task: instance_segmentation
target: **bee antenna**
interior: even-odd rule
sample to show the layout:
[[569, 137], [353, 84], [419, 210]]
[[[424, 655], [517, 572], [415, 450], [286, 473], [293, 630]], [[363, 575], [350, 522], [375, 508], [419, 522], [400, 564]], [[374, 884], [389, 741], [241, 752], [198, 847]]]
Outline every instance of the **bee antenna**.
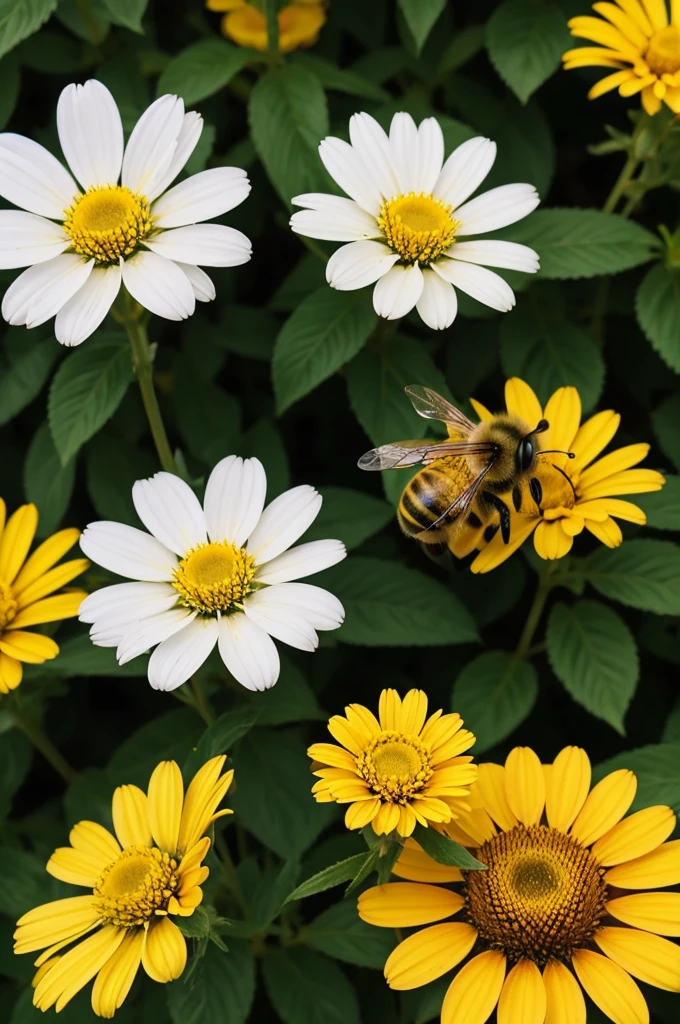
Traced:
[[536, 454], [541, 455], [553, 453], [562, 454], [566, 455], [568, 458], [572, 459], [576, 457], [574, 452], [567, 451], [561, 450], [541, 450]]

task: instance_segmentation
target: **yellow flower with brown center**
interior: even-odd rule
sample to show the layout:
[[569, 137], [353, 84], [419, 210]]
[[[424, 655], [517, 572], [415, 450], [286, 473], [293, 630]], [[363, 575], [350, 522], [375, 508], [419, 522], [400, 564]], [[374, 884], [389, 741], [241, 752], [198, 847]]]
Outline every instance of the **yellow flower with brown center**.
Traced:
[[58, 560], [79, 540], [80, 532], [76, 529], [64, 529], [46, 540], [27, 558], [38, 525], [38, 512], [35, 504], [27, 504], [17, 509], [5, 523], [6, 505], [0, 498], [0, 694], [6, 694], [20, 685], [22, 677], [22, 663], [39, 664], [58, 656], [59, 648], [53, 639], [42, 634], [28, 631], [28, 627], [75, 617], [86, 594], [83, 590], [75, 589], [59, 594], [54, 593], [87, 569], [89, 562], [85, 559], [77, 559], [57, 565]]
[[353, 704], [345, 708], [346, 717], [334, 716], [329, 720], [328, 730], [341, 746], [327, 743], [312, 744], [307, 753], [314, 760], [313, 771], [319, 779], [312, 791], [317, 802], [349, 803], [344, 822], [349, 829], [358, 829], [370, 824], [377, 835], [396, 832], [403, 837], [410, 836], [418, 824], [450, 822], [458, 814], [476, 777], [476, 769], [470, 756], [460, 756], [476, 742], [473, 734], [464, 728], [460, 715], [436, 712], [426, 721], [428, 700], [424, 692], [413, 688], [402, 701], [394, 689], [386, 689], [380, 694], [378, 719], [363, 705]]
[[[251, 0], [206, 0], [208, 9], [218, 12], [226, 12], [222, 22], [222, 33], [240, 46], [266, 52], [268, 47], [266, 16], [261, 4]], [[297, 0], [278, 11], [279, 48], [282, 53], [287, 53], [299, 48], [313, 46], [318, 40], [319, 32], [326, 20], [325, 6], [318, 0]]]
[[[657, 891], [680, 883], [680, 841], [666, 842], [677, 822], [671, 807], [648, 807], [624, 818], [636, 795], [637, 777], [627, 769], [611, 772], [591, 789], [591, 766], [585, 751], [577, 747], [564, 748], [551, 765], [544, 765], [530, 748], [516, 747], [503, 765], [481, 764], [470, 797], [471, 808], [443, 829], [488, 866], [486, 871], [464, 871], [436, 863], [410, 838], [393, 872], [405, 880], [371, 888], [358, 897], [359, 914], [367, 923], [392, 928], [429, 926], [406, 937], [389, 956], [384, 969], [389, 986], [398, 990], [414, 989], [432, 981], [466, 961], [451, 982], [442, 1005], [441, 1024], [484, 1024], [497, 1007], [498, 1024], [585, 1024], [584, 990], [605, 1015], [618, 1024], [649, 1024], [649, 1010], [634, 977], [662, 989], [680, 993], [680, 947], [662, 936], [680, 937], [680, 893]], [[458, 913], [460, 921], [446, 921]]]
[[563, 56], [565, 69], [593, 66], [618, 69], [603, 78], [591, 88], [587, 98], [594, 99], [616, 88], [623, 98], [640, 94], [643, 108], [650, 115], [656, 114], [664, 101], [674, 113], [680, 112], [680, 4], [671, 0], [670, 19], [665, 0], [617, 0], [610, 2], [593, 4], [593, 10], [602, 17], [582, 16], [572, 18], [568, 23], [572, 35], [601, 45], [581, 47], [567, 51]]
[[181, 771], [174, 761], [161, 762], [151, 775], [147, 795], [135, 785], [122, 785], [114, 791], [112, 809], [115, 836], [96, 822], [80, 821], [69, 834], [71, 846], [55, 850], [47, 865], [47, 872], [63, 881], [93, 890], [90, 894], [58, 900], [31, 910], [20, 919], [15, 934], [15, 953], [43, 951], [35, 962], [39, 969], [34, 981], [34, 1005], [43, 1012], [55, 1005], [58, 1013], [93, 977], [92, 1008], [98, 1016], [111, 1017], [126, 999], [140, 965], [153, 980], [164, 984], [181, 976], [187, 961], [186, 940], [171, 917], [190, 917], [202, 899], [202, 886], [210, 872], [202, 863], [211, 845], [205, 833], [214, 820], [232, 812], [228, 809], [217, 810], [232, 783], [233, 771], [222, 773], [226, 756], [212, 758], [197, 772], [184, 795]]

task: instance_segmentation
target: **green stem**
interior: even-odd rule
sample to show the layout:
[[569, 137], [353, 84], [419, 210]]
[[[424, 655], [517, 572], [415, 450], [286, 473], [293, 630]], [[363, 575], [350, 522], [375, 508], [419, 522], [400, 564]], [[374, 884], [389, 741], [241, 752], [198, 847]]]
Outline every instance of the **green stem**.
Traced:
[[128, 308], [122, 320], [131, 345], [133, 367], [139, 386], [148, 422], [159, 458], [163, 469], [174, 474], [178, 473], [174, 457], [167, 437], [153, 383], [153, 375], [149, 344], [146, 328], [139, 317]]
[[194, 703], [195, 708], [201, 716], [209, 728], [215, 721], [215, 715], [203, 692], [199, 677], [195, 675], [191, 677], [190, 684], [193, 695]]
[[555, 563], [548, 562], [539, 575], [538, 583], [534, 598], [525, 622], [524, 627], [514, 654], [515, 660], [525, 660], [531, 650], [533, 640], [546, 604], [548, 596], [554, 585], [553, 574], [555, 570]]
[[267, 54], [270, 67], [275, 67], [280, 61], [279, 31], [278, 18], [278, 0], [265, 0], [265, 6], [267, 33], [267, 41], [268, 45]]
[[228, 890], [233, 896], [245, 919], [248, 915], [248, 907], [243, 895], [234, 863], [224, 838], [220, 835], [215, 837], [215, 846], [225, 878]]
[[629, 155], [602, 208], [603, 212], [613, 212], [618, 202], [625, 192], [633, 177], [640, 163], [639, 158], [634, 154], [634, 147]]
[[23, 716], [17, 709], [14, 713], [14, 719], [17, 726], [26, 736], [32, 744], [42, 755], [51, 766], [62, 778], [65, 782], [70, 783], [76, 778], [77, 772], [69, 763], [55, 746], [37, 722]]

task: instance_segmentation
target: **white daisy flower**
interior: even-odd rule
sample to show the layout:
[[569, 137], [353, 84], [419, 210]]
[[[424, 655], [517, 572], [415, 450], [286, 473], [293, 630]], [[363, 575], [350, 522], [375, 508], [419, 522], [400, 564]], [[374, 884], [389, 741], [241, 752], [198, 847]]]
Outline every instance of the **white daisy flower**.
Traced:
[[350, 144], [330, 136], [320, 143], [319, 152], [326, 169], [350, 199], [328, 194], [303, 194], [292, 199], [293, 204], [307, 208], [292, 215], [291, 229], [307, 237], [345, 242], [328, 261], [326, 274], [329, 285], [340, 290], [355, 290], [375, 283], [373, 299], [376, 314], [391, 320], [403, 317], [415, 306], [423, 321], [435, 331], [450, 327], [457, 313], [456, 288], [494, 309], [505, 312], [515, 305], [514, 293], [502, 277], [484, 268], [489, 266], [535, 273], [539, 266], [538, 255], [528, 246], [496, 240], [470, 240], [469, 236], [498, 230], [527, 216], [540, 203], [535, 188], [529, 184], [510, 184], [495, 188], [467, 201], [491, 170], [496, 154], [496, 144], [481, 136], [463, 143], [444, 161], [444, 138], [437, 120], [428, 117], [417, 126], [409, 113], [395, 113], [388, 136], [373, 117], [365, 113], [354, 114], [349, 121]]
[[217, 644], [224, 665], [241, 684], [252, 690], [263, 690], [276, 684], [281, 666], [273, 637], [306, 652], [318, 647], [317, 630], [332, 630], [343, 624], [344, 608], [334, 595], [316, 586], [292, 582], [330, 567], [346, 557], [345, 545], [339, 540], [320, 540], [291, 547], [312, 524], [323, 502], [315, 488], [305, 485], [289, 489], [264, 508], [267, 476], [259, 460], [229, 456], [217, 464], [207, 481], [203, 508], [191, 488], [176, 475], [160, 472], [133, 485], [132, 495], [136, 511], [149, 533], [115, 522], [98, 522], [88, 525], [79, 542], [84, 553], [94, 562], [119, 575], [138, 581], [106, 587], [88, 596], [80, 606], [79, 620], [93, 624], [89, 636], [97, 646], [116, 647], [118, 662], [124, 664], [157, 644], [148, 664], [149, 683], [156, 689], [172, 690], [184, 683], [203, 663]]
[[202, 133], [203, 120], [197, 112], [185, 113], [182, 98], [164, 94], [143, 113], [124, 147], [122, 121], [115, 101], [106, 86], [92, 79], [83, 86], [72, 84], [63, 89], [57, 105], [57, 125], [62, 152], [74, 176], [42, 145], [12, 132], [0, 134], [0, 195], [22, 211], [0, 211], [0, 269], [28, 268], [9, 286], [2, 303], [2, 315], [10, 324], [36, 327], [56, 315], [55, 334], [60, 343], [76, 346], [95, 331], [108, 312], [122, 284], [136, 301], [153, 313], [173, 321], [192, 315], [196, 300], [209, 301], [216, 296], [212, 280], [199, 266], [237, 266], [251, 259], [251, 243], [243, 233], [227, 226], [201, 223], [235, 208], [247, 197], [251, 187], [243, 169], [222, 166], [196, 174], [167, 190], [189, 159]]

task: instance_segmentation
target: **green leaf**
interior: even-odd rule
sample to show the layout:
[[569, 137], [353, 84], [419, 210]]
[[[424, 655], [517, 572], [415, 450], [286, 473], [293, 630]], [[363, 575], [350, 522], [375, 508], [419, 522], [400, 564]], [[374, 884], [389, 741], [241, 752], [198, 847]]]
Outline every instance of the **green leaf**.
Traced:
[[538, 680], [535, 668], [529, 662], [517, 661], [505, 652], [489, 651], [480, 655], [468, 663], [459, 674], [454, 685], [452, 697], [452, 709], [460, 714], [476, 736], [475, 751], [481, 752], [489, 749], [511, 734], [530, 713], [538, 696]]
[[127, 341], [122, 335], [104, 334], [75, 351], [64, 360], [54, 377], [50, 391], [48, 411], [50, 430], [63, 465], [67, 463], [83, 444], [92, 437], [115, 412], [123, 398], [132, 379], [131, 357]]
[[373, 101], [382, 102], [389, 100], [390, 96], [384, 89], [351, 70], [338, 68], [335, 64], [315, 54], [302, 53], [298, 51], [294, 56], [295, 63], [315, 74], [324, 88], [362, 97]]
[[407, 568], [395, 562], [365, 557], [351, 557], [324, 573], [324, 585], [341, 600], [345, 608], [346, 619], [338, 634], [341, 641], [362, 646], [419, 646], [450, 645], [477, 641], [477, 631], [471, 616], [456, 596], [441, 583], [413, 569]]
[[8, 797], [12, 796], [21, 785], [28, 772], [32, 762], [33, 754], [33, 748], [23, 733], [17, 729], [13, 729], [4, 735], [0, 744], [0, 786], [4, 795]]
[[114, 753], [107, 767], [109, 774], [122, 782], [136, 784], [145, 789], [152, 771], [161, 760], [174, 760], [182, 764], [196, 741], [201, 729], [198, 714], [187, 708], [180, 708], [166, 712], [143, 725], [128, 736]]
[[157, 88], [157, 96], [169, 93], [179, 94], [189, 106], [221, 90], [252, 59], [262, 60], [261, 55], [218, 39], [205, 39], [189, 46], [174, 57], [166, 66], [159, 78]]
[[648, 271], [638, 289], [636, 296], [636, 314], [639, 325], [652, 346], [671, 369], [680, 374], [680, 269], [667, 267], [660, 264]]
[[286, 903], [320, 893], [348, 881], [352, 880], [364, 865], [371, 853], [363, 852], [349, 857], [325, 868], [315, 874], [299, 885], [286, 899]]
[[141, 21], [150, 0], [103, 0], [106, 7], [112, 16], [114, 23], [119, 24], [132, 30], [139, 33], [143, 32]]
[[14, 54], [5, 58], [0, 65], [0, 130], [4, 128], [15, 109], [19, 95], [21, 83], [21, 79], [18, 62]]
[[455, 866], [465, 870], [486, 870], [486, 865], [474, 857], [460, 844], [432, 828], [423, 826], [419, 824], [416, 828], [413, 837], [427, 854], [439, 863], [449, 866]]
[[323, 503], [318, 516], [304, 536], [305, 542], [319, 539], [336, 538], [342, 540], [348, 549], [357, 547], [384, 527], [393, 517], [393, 510], [385, 500], [349, 488], [323, 487], [319, 489], [323, 499]]
[[388, 929], [376, 928], [361, 920], [358, 914], [356, 898], [351, 898], [328, 908], [303, 929], [300, 937], [304, 944], [335, 959], [358, 966], [382, 970], [389, 955], [396, 945], [396, 936]]
[[417, 52], [420, 52], [432, 29], [446, 6], [446, 0], [398, 0], [400, 8], [415, 42]]
[[59, 347], [52, 337], [28, 346], [22, 337], [20, 345], [9, 349], [7, 364], [3, 359], [0, 363], [0, 425], [4, 425], [25, 408], [40, 392], [59, 353]]
[[647, 525], [655, 529], [664, 530], [680, 530], [680, 477], [676, 475], [667, 475], [665, 484], [661, 490], [647, 494], [636, 495], [634, 501], [647, 514]]
[[680, 744], [680, 700], [677, 700], [670, 714], [666, 719], [662, 739], [666, 743]]
[[60, 650], [58, 657], [39, 666], [39, 673], [70, 677], [120, 677], [141, 678], [147, 675], [148, 659], [144, 654], [123, 665], [118, 665], [114, 649], [98, 647], [93, 644], [88, 635], [80, 635], [59, 644]]
[[228, 305], [224, 311], [221, 321], [221, 329], [219, 333], [220, 343], [223, 348], [247, 358], [271, 361], [276, 336], [279, 330], [279, 321], [264, 310], [243, 305]]
[[570, 44], [570, 37], [563, 11], [559, 7], [546, 6], [533, 0], [508, 0], [496, 8], [487, 25], [487, 48], [491, 62], [502, 79], [524, 103], [559, 66], [561, 57]]
[[303, 301], [284, 325], [276, 340], [272, 366], [272, 377], [278, 412], [282, 412], [351, 360], [363, 347], [377, 323], [377, 316], [373, 310], [370, 296], [362, 291], [335, 291], [323, 286]]
[[[321, 710], [316, 695], [307, 682], [299, 668], [288, 659], [284, 653], [280, 655], [281, 669], [279, 679], [276, 685], [263, 692], [255, 694], [248, 694], [259, 713], [257, 724], [261, 726], [268, 725], [279, 725], [302, 721], [327, 719], [327, 714]], [[305, 533], [305, 541], [309, 537]]]
[[132, 486], [137, 481], [151, 476], [157, 469], [156, 457], [148, 451], [129, 441], [113, 430], [104, 430], [94, 437], [86, 451], [86, 481], [88, 493], [97, 512], [101, 518], [139, 527], [139, 520], [132, 501]]
[[570, 208], [554, 208], [536, 212], [526, 219], [504, 230], [503, 235], [505, 239], [528, 245], [538, 252], [542, 264], [537, 276], [554, 279], [572, 279], [619, 273], [649, 261], [660, 248], [659, 239], [637, 223], [625, 219], [619, 215], [593, 210]]
[[329, 191], [318, 153], [318, 143], [329, 133], [328, 116], [325, 94], [317, 76], [299, 66], [288, 65], [281, 68], [269, 71], [258, 80], [251, 93], [249, 108], [249, 118], [253, 142], [270, 180], [286, 205], [290, 206], [292, 196], [315, 191]]
[[469, 25], [457, 32], [442, 54], [438, 70], [438, 75], [441, 79], [461, 67], [474, 57], [483, 48], [485, 37], [485, 29], [483, 25]]
[[176, 923], [183, 935], [190, 938], [198, 939], [207, 937], [210, 932], [210, 918], [204, 907], [200, 905], [196, 907], [191, 915], [187, 917], [178, 917]]
[[587, 580], [604, 596], [630, 606], [657, 614], [680, 615], [680, 547], [668, 541], [648, 539], [627, 541], [617, 549], [600, 548], [581, 563], [581, 570]]
[[294, 948], [273, 952], [265, 957], [262, 964], [266, 990], [272, 1004], [284, 1024], [360, 1024], [359, 1004], [353, 988], [339, 967], [324, 956], [310, 950]]
[[634, 638], [624, 622], [613, 610], [597, 602], [585, 600], [569, 606], [559, 602], [551, 611], [547, 631], [547, 652], [553, 670], [573, 698], [591, 713], [604, 720], [620, 733], [625, 734], [624, 717], [636, 688], [639, 676], [638, 654]]
[[668, 398], [652, 412], [651, 417], [653, 429], [661, 449], [677, 469], [680, 470], [680, 394], [674, 394]]
[[47, 20], [57, 6], [57, 0], [0, 0], [0, 57], [4, 56], [20, 42], [37, 31]]
[[39, 516], [37, 534], [39, 538], [45, 538], [57, 530], [70, 503], [75, 480], [75, 460], [71, 460], [62, 465], [47, 424], [43, 423], [34, 436], [29, 447], [24, 468], [24, 487], [26, 498], [38, 506]]
[[[108, 771], [100, 768], [87, 768], [80, 772], [69, 786], [64, 796], [64, 806], [66, 821], [70, 823], [86, 820], [98, 822], [104, 827], [112, 828], [112, 797], [116, 784]], [[145, 789], [148, 779], [148, 774], [142, 783]], [[126, 783], [131, 780], [123, 778], [117, 781]]]
[[680, 743], [664, 743], [645, 746], [624, 752], [594, 767], [593, 782], [599, 781], [604, 775], [622, 768], [626, 768], [633, 771], [637, 777], [637, 790], [631, 809], [633, 811], [658, 804], [670, 805], [676, 813], [680, 815]]
[[181, 978], [167, 986], [167, 1003], [171, 1021], [175, 1024], [205, 1024], [218, 1021], [222, 1024], [244, 1024], [248, 1018], [255, 993], [256, 970], [253, 956], [245, 942], [230, 939], [228, 953], [223, 953], [213, 945], [209, 945], [188, 982]]
[[268, 419], [263, 418], [255, 422], [242, 436], [239, 445], [239, 454], [245, 457], [257, 457], [262, 463], [266, 473], [268, 493], [272, 495], [278, 495], [290, 486], [290, 471], [287, 452], [278, 427]]
[[0, 888], [0, 912], [5, 913], [15, 919], [49, 899], [50, 887], [50, 878], [45, 869], [45, 862], [24, 850], [0, 847], [0, 871], [2, 872], [3, 884]]
[[273, 920], [277, 917], [294, 887], [300, 872], [300, 866], [297, 860], [292, 860], [283, 864], [279, 871], [269, 867], [263, 872], [255, 889], [248, 897], [248, 919], [247, 923], [249, 935], [260, 933], [266, 930]]
[[223, 754], [231, 755], [232, 748], [235, 743], [249, 732], [257, 720], [259, 711], [256, 706], [244, 706], [235, 708], [221, 715], [217, 719], [202, 735], [195, 749], [193, 749], [187, 758], [183, 770], [184, 777], [188, 780], [196, 773], [205, 762], [216, 756]]

